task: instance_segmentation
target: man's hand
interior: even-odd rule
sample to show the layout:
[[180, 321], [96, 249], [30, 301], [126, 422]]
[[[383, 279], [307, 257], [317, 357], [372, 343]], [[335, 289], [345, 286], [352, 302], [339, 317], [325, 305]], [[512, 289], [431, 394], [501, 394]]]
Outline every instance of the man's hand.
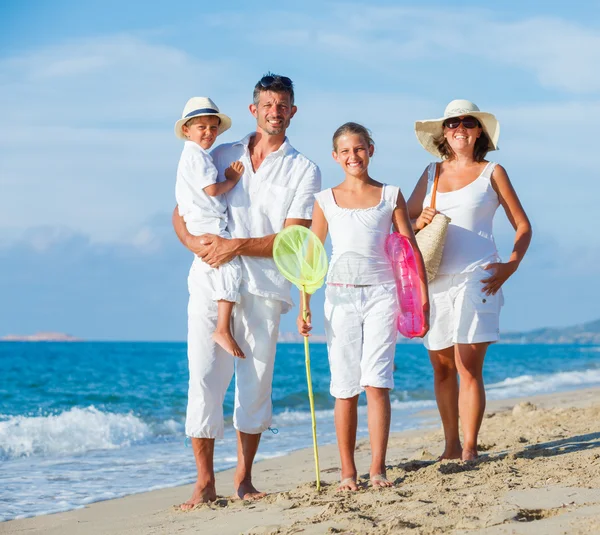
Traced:
[[244, 172], [244, 164], [240, 161], [235, 161], [223, 172], [227, 180], [231, 180], [236, 182], [240, 179]]
[[199, 241], [198, 251], [194, 250], [195, 254], [212, 267], [216, 268], [232, 260], [237, 254], [235, 240], [228, 239], [212, 234], [205, 234], [198, 237]]

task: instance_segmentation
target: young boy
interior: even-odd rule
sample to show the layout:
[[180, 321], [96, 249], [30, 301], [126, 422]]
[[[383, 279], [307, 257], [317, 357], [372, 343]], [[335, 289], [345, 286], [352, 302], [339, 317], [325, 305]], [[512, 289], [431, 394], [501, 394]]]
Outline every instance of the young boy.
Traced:
[[[215, 142], [216, 137], [231, 127], [231, 120], [227, 115], [220, 113], [215, 103], [207, 97], [193, 97], [186, 103], [181, 119], [175, 123], [175, 133], [178, 138], [186, 140], [177, 169], [176, 198], [180, 215], [184, 218], [188, 232], [196, 236], [208, 233], [231, 238], [226, 228], [227, 220], [227, 205], [224, 195], [234, 187], [243, 175], [244, 167], [238, 160], [225, 170], [225, 181], [217, 182], [218, 172], [208, 151]], [[190, 273], [190, 283], [193, 283], [193, 276], [195, 269], [210, 269], [214, 290], [213, 300], [218, 301], [218, 316], [216, 329], [213, 335], [213, 341], [235, 357], [245, 358], [244, 354], [232, 335], [230, 325], [232, 311], [235, 302], [239, 302], [239, 288], [241, 280], [241, 266], [238, 257], [231, 261], [215, 269], [195, 260]]]

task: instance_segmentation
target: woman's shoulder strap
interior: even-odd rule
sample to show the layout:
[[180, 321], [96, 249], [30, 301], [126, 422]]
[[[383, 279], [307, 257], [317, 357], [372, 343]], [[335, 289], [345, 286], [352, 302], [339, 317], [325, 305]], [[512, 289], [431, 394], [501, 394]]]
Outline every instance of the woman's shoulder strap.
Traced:
[[489, 180], [490, 180], [493, 172], [495, 168], [498, 164], [495, 162], [491, 162], [491, 161], [486, 164], [486, 165], [484, 169], [481, 174], [481, 176]]

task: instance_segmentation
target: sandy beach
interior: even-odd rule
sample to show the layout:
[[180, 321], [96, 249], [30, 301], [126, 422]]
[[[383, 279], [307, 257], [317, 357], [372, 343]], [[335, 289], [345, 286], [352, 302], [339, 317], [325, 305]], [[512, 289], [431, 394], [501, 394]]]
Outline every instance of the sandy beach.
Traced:
[[323, 491], [317, 495], [314, 486], [314, 468], [311, 450], [298, 451], [286, 456], [259, 462], [255, 469], [256, 486], [270, 494], [259, 502], [233, 501], [227, 497], [233, 492], [231, 470], [217, 473], [219, 498], [216, 503], [201, 506], [190, 512], [179, 512], [174, 505], [187, 500], [192, 486], [174, 487], [93, 504], [80, 510], [0, 523], [0, 533], [55, 534], [154, 534], [163, 533], [244, 534], [399, 533], [422, 534], [454, 533], [511, 534], [600, 534], [600, 388], [489, 403], [480, 437], [482, 456], [474, 462], [434, 461], [442, 449], [442, 428], [396, 433], [391, 437], [388, 459], [388, 477], [396, 483], [394, 488], [374, 490], [367, 486], [369, 447], [364, 439], [357, 444], [357, 458], [362, 484], [359, 493], [336, 493], [339, 468], [335, 444], [320, 448]]

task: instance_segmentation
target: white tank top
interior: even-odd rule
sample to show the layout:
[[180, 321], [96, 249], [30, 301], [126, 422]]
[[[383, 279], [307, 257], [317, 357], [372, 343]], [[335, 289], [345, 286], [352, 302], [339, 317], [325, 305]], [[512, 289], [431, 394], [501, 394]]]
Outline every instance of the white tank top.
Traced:
[[315, 197], [327, 220], [332, 244], [332, 252], [327, 279], [327, 283], [366, 285], [373, 285], [394, 282], [394, 277], [391, 265], [385, 253], [385, 241], [391, 230], [393, 212], [396, 207], [399, 193], [399, 187], [384, 184], [382, 188], [381, 199], [377, 206], [361, 209], [342, 208], [337, 205], [331, 188], [317, 193]]
[[[451, 218], [444, 247], [442, 259], [438, 274], [456, 274], [469, 272], [475, 270], [479, 266], [486, 265], [491, 262], [500, 261], [493, 235], [493, 218], [500, 203], [497, 195], [491, 183], [492, 172], [497, 164], [490, 161], [485, 167], [479, 177], [469, 184], [458, 190], [444, 193], [437, 190], [436, 199], [436, 209]], [[435, 163], [430, 163], [428, 170], [428, 191], [423, 203], [423, 208], [430, 205], [432, 188], [435, 175]]]

